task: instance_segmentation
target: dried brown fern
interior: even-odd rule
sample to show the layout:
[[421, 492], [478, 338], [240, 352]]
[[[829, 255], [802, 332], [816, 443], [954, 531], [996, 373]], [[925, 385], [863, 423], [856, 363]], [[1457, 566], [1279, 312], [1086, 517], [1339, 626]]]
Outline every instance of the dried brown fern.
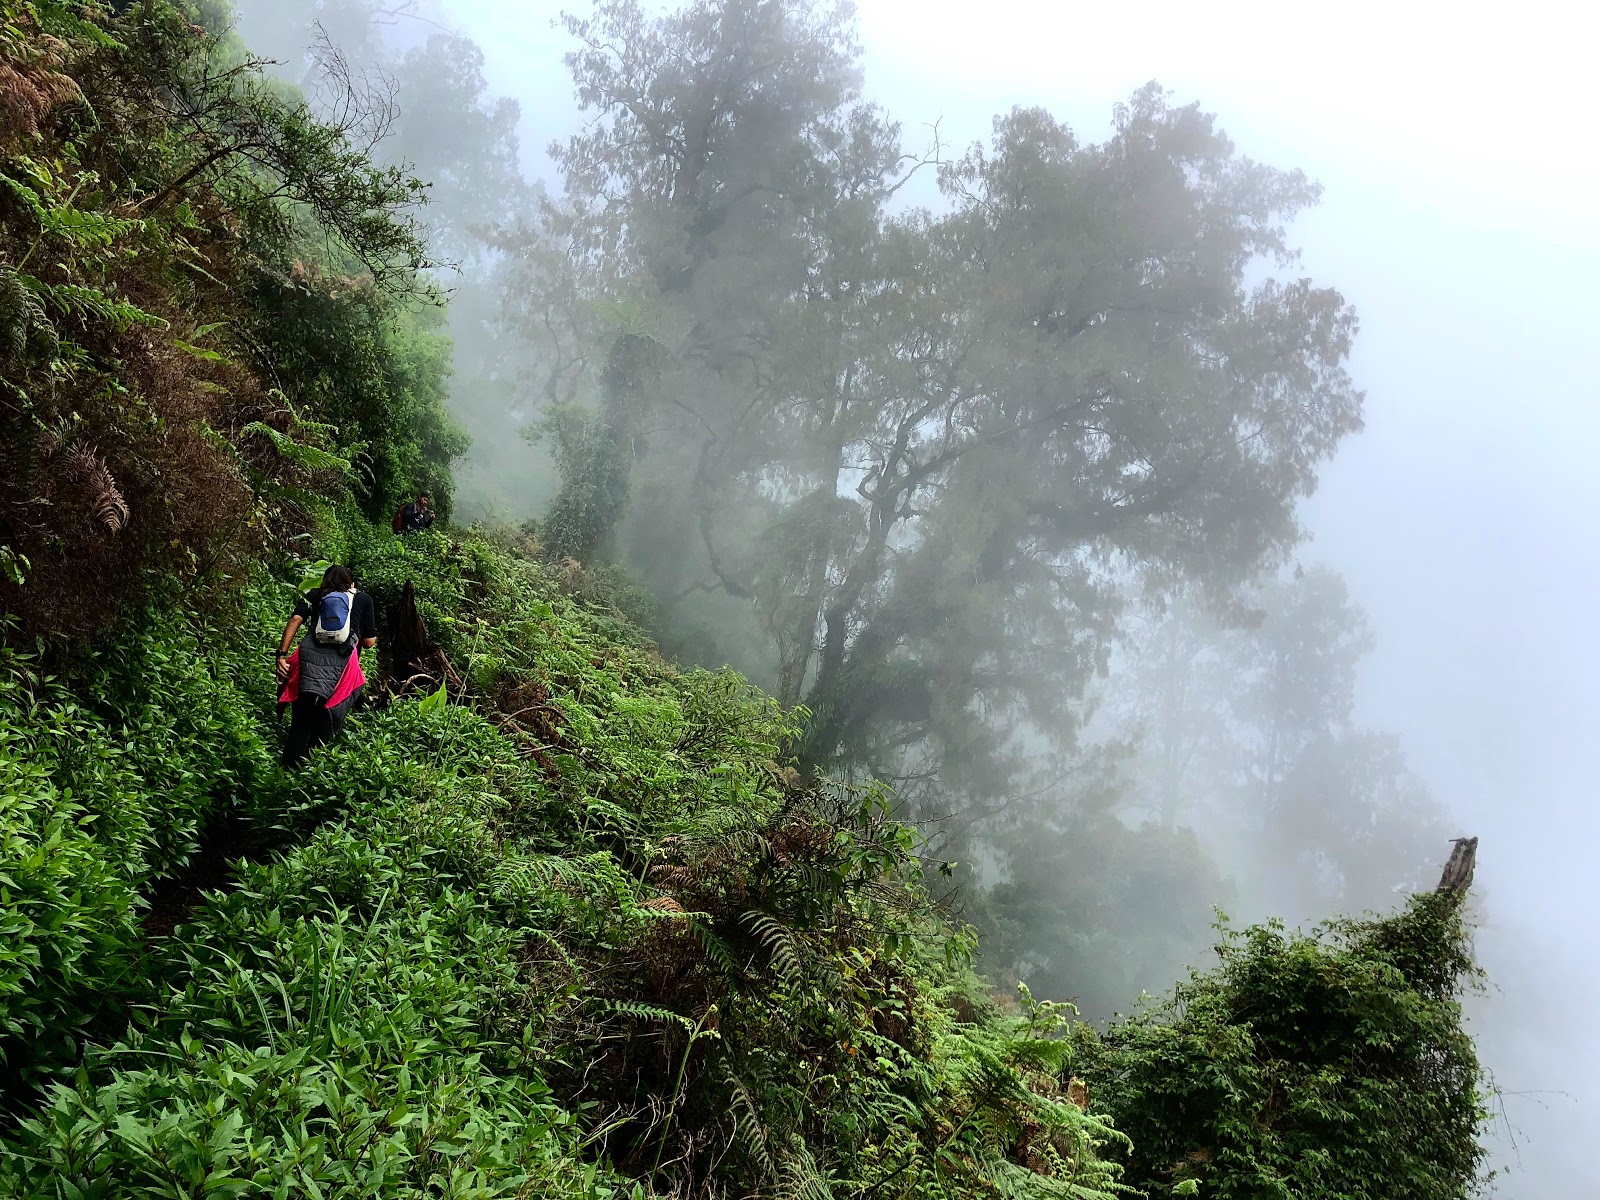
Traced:
[[83, 491], [94, 517], [112, 533], [120, 532], [126, 525], [130, 515], [128, 507], [105, 461], [91, 447], [79, 446], [67, 457], [67, 476]]
[[1087, 1113], [1089, 1109], [1089, 1098], [1087, 1084], [1080, 1078], [1074, 1075], [1068, 1080], [1067, 1089], [1068, 1100], [1081, 1111]]
[[59, 70], [67, 63], [68, 48], [56, 38], [30, 31], [24, 43], [0, 43], [0, 142], [35, 137], [52, 111], [82, 96], [78, 85]]

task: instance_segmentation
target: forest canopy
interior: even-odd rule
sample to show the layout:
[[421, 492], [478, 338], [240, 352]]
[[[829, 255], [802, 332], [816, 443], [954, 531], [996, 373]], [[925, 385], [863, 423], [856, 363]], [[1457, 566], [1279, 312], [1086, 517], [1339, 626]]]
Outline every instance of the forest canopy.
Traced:
[[[615, 555], [666, 605], [665, 626], [683, 639], [710, 614], [736, 614], [780, 700], [811, 712], [804, 757], [811, 766], [856, 766], [905, 786], [989, 801], [1018, 784], [1019, 743], [1031, 736], [1070, 749], [1079, 724], [1075, 704], [1105, 661], [1123, 611], [1185, 579], [1225, 589], [1282, 560], [1299, 536], [1293, 505], [1314, 486], [1316, 468], [1360, 422], [1360, 398], [1344, 371], [1356, 319], [1337, 293], [1301, 277], [1262, 278], [1260, 268], [1293, 267], [1284, 225], [1317, 195], [1308, 180], [1246, 160], [1196, 106], [1176, 106], [1153, 84], [1117, 108], [1111, 138], [1091, 145], [1039, 109], [997, 117], [991, 142], [950, 158], [912, 159], [894, 122], [860, 97], [860, 56], [846, 12], [821, 4], [697, 3], [661, 18], [619, 1], [568, 23], [581, 46], [568, 61], [592, 124], [556, 149], [567, 191], [526, 246], [506, 285], [530, 311], [520, 332], [541, 342], [553, 403], [544, 423], [572, 493], [557, 500], [548, 537], [572, 556]], [[895, 196], [917, 170], [935, 171], [942, 202], [937, 209], [897, 208]], [[571, 295], [587, 302], [588, 326], [566, 320]], [[576, 372], [582, 345], [611, 345]]]

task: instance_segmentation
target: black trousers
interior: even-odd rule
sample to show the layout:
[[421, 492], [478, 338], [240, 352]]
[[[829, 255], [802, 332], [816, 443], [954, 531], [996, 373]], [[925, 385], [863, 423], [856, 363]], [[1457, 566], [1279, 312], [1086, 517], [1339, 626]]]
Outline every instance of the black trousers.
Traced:
[[305, 760], [313, 748], [330, 740], [340, 732], [362, 689], [358, 689], [334, 708], [325, 707], [321, 697], [302, 696], [293, 701], [290, 727], [287, 736], [282, 759], [284, 767], [296, 767]]

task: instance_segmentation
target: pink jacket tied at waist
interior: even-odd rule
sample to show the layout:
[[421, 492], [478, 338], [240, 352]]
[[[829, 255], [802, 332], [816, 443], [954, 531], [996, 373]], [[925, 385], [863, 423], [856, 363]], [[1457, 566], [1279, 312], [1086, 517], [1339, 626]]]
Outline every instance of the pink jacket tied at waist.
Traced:
[[[366, 681], [359, 659], [359, 651], [353, 650], [335, 692], [326, 702], [324, 707], [333, 708], [351, 697]], [[279, 703], [290, 703], [299, 698], [300, 668], [300, 651], [297, 647], [290, 659], [290, 672], [281, 690]]]

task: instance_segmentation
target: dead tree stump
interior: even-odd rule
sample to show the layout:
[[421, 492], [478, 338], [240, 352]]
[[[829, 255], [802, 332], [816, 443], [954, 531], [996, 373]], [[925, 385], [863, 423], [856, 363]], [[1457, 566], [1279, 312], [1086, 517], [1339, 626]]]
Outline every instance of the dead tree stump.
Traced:
[[1479, 838], [1455, 838], [1453, 851], [1443, 871], [1436, 892], [1462, 897], [1471, 888], [1475, 867], [1475, 857]]
[[390, 690], [395, 695], [403, 695], [412, 690], [432, 691], [446, 681], [459, 687], [460, 681], [443, 650], [431, 643], [417, 607], [413, 581], [408, 580], [399, 601], [390, 608], [388, 615], [389, 638]]

